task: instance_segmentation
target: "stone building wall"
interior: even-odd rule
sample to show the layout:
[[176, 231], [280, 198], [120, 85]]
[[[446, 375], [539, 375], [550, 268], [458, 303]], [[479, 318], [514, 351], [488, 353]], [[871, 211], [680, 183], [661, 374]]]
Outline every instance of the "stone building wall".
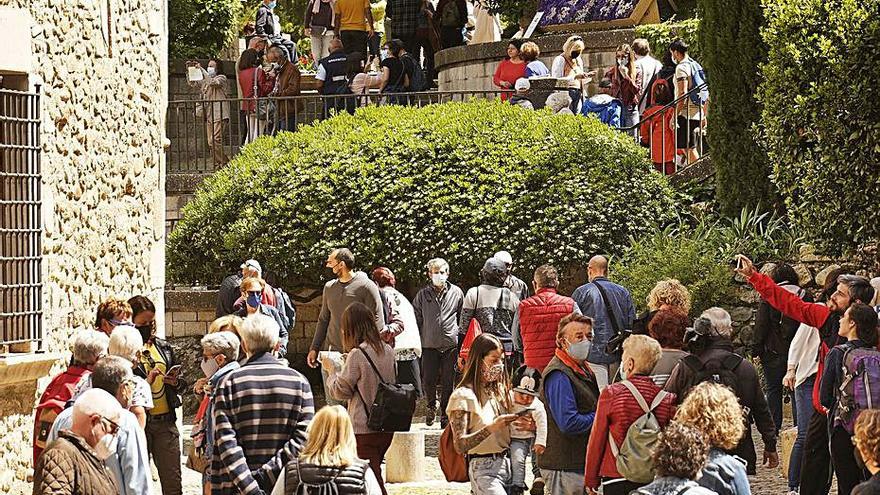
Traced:
[[37, 396], [47, 383], [49, 368], [56, 372], [68, 358], [72, 337], [78, 330], [93, 326], [96, 305], [109, 296], [149, 295], [159, 309], [158, 324], [162, 330], [164, 274], [164, 126], [167, 85], [167, 40], [166, 3], [159, 0], [74, 0], [66, 2], [3, 0], [1, 19], [27, 23], [25, 41], [15, 34], [19, 30], [0, 26], [0, 38], [5, 50], [25, 50], [29, 54], [27, 66], [9, 67], [0, 62], [0, 73], [12, 73], [32, 89], [41, 83], [41, 142], [43, 246], [42, 274], [44, 353], [0, 357], [0, 493], [13, 494], [32, 492], [26, 479], [31, 467], [32, 410]]

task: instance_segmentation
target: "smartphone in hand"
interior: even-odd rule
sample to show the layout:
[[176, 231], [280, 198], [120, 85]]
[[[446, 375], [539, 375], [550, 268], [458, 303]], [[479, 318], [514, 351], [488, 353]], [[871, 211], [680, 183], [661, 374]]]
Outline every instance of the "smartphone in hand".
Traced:
[[177, 364], [168, 369], [165, 374], [167, 376], [178, 376], [181, 372], [183, 367], [179, 364]]

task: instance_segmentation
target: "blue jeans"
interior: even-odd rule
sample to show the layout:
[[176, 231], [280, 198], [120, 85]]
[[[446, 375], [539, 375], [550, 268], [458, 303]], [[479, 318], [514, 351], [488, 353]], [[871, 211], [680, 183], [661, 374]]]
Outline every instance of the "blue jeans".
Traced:
[[[771, 415], [773, 419], [777, 433], [781, 430], [783, 415], [783, 387], [782, 382], [787, 370], [786, 360], [778, 355], [769, 357], [761, 357], [761, 361], [764, 372], [767, 389], [766, 396]], [[793, 417], [798, 417], [796, 412]], [[796, 396], [795, 403], [799, 399]]]
[[791, 454], [789, 462], [788, 483], [790, 489], [795, 489], [799, 487], [800, 481], [801, 466], [803, 459], [803, 450], [809, 424], [814, 411], [812, 401], [812, 394], [816, 375], [812, 375], [795, 388], [795, 402], [797, 411], [798, 423], [798, 430], [796, 439]]
[[509, 491], [511, 475], [510, 459], [506, 456], [499, 455], [495, 457], [489, 457], [471, 458], [469, 461], [468, 469], [472, 492], [475, 495], [507, 495]]
[[[525, 482], [525, 477], [527, 466], [527, 460], [532, 450], [536, 438], [533, 437], [529, 438], [511, 438], [510, 447], [512, 481], [511, 486], [518, 487], [524, 490], [527, 488]], [[537, 463], [536, 458], [532, 454], [532, 472], [536, 479], [541, 477], [540, 471], [537, 467]]]
[[[638, 125], [640, 121], [640, 116], [638, 106], [635, 105], [631, 108], [622, 108], [621, 113], [621, 128], [627, 128]], [[627, 132], [633, 135], [634, 140], [638, 141], [640, 136], [639, 128], [637, 127]]]

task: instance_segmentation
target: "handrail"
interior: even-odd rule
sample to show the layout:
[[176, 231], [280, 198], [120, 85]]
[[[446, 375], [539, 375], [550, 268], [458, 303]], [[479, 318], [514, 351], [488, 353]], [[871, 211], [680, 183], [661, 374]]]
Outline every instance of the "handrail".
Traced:
[[[619, 128], [623, 131], [631, 131], [641, 127], [646, 122], [650, 121], [663, 115], [667, 109], [673, 108], [677, 107], [680, 102], [686, 99], [689, 100], [690, 96], [709, 87], [707, 83], [703, 83], [694, 87], [684, 94], [650, 114], [647, 119], [643, 119], [638, 123], [632, 126]], [[694, 105], [692, 102], [690, 105]]]

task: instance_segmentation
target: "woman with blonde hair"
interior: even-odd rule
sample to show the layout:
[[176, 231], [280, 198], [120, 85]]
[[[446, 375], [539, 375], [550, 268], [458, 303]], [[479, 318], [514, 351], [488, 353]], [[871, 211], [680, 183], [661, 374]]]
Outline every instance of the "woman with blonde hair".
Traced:
[[272, 491], [272, 495], [290, 495], [298, 493], [301, 487], [307, 487], [307, 493], [335, 493], [379, 495], [382, 491], [374, 473], [370, 468], [368, 462], [360, 459], [357, 453], [357, 446], [352, 422], [345, 408], [339, 405], [324, 407], [317, 412], [307, 428], [308, 438], [298, 457], [288, 463], [282, 471]]
[[554, 59], [551, 69], [551, 77], [566, 80], [569, 94], [572, 100], [571, 109], [573, 113], [579, 113], [585, 84], [589, 83], [595, 75], [596, 71], [586, 71], [581, 56], [585, 48], [582, 36], [575, 35], [568, 38], [563, 44], [562, 53]]
[[697, 480], [699, 484], [721, 495], [751, 495], [745, 461], [724, 452], [735, 448], [746, 431], [744, 424], [744, 413], [734, 392], [725, 386], [711, 382], [703, 382], [691, 389], [676, 413], [675, 421], [695, 428], [701, 432], [710, 446], [708, 461], [702, 472], [702, 476]]
[[683, 313], [686, 317], [689, 313], [691, 308], [691, 296], [689, 291], [686, 286], [676, 279], [665, 279], [656, 283], [647, 296], [646, 301], [648, 310], [637, 317], [633, 324], [633, 333], [638, 334], [648, 334], [649, 324], [659, 310], [674, 310]]

